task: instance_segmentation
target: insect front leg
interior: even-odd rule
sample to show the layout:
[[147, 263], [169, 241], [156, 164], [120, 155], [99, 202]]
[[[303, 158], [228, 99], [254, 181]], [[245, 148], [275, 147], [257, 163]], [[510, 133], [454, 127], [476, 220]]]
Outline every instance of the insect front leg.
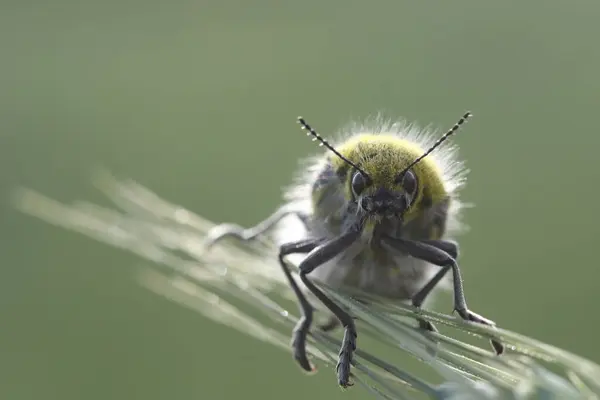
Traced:
[[[464, 293], [463, 283], [459, 267], [454, 258], [450, 256], [447, 252], [426, 242], [401, 239], [397, 238], [385, 237], [384, 240], [395, 249], [406, 253], [412, 256], [442, 267], [442, 268], [413, 298], [413, 304], [422, 304], [426, 297], [439, 282], [447, 271], [452, 270], [453, 275], [454, 297], [454, 308], [463, 319], [466, 320], [491, 326], [495, 326], [494, 322], [483, 317], [473, 312], [468, 309]], [[504, 346], [496, 340], [492, 339], [491, 344], [498, 355], [504, 352]]]
[[233, 237], [243, 241], [250, 241], [266, 233], [271, 229], [285, 217], [289, 215], [298, 215], [303, 222], [304, 219], [297, 210], [293, 210], [289, 205], [284, 205], [277, 210], [267, 218], [251, 228], [244, 228], [238, 225], [232, 224], [223, 224], [213, 227], [208, 233], [205, 242], [206, 248], [209, 248], [219, 241], [227, 237]]
[[311, 251], [298, 267], [300, 271], [299, 275], [302, 281], [305, 285], [339, 320], [345, 330], [343, 339], [339, 354], [339, 359], [336, 368], [338, 376], [338, 382], [340, 386], [345, 387], [353, 385], [349, 380], [353, 353], [356, 348], [356, 342], [357, 334], [355, 325], [352, 317], [338, 306], [318, 288], [315, 286], [307, 276], [312, 271], [337, 256], [352, 245], [360, 236], [361, 231], [351, 231], [318, 246]]
[[314, 369], [308, 360], [306, 353], [306, 339], [312, 323], [314, 310], [304, 294], [298, 286], [290, 271], [290, 267], [285, 259], [286, 255], [307, 253], [311, 251], [319, 245], [322, 241], [312, 239], [305, 240], [283, 244], [279, 250], [279, 262], [288, 281], [297, 298], [302, 315], [295, 327], [293, 332], [292, 339], [293, 354], [294, 358], [304, 370], [309, 372]]

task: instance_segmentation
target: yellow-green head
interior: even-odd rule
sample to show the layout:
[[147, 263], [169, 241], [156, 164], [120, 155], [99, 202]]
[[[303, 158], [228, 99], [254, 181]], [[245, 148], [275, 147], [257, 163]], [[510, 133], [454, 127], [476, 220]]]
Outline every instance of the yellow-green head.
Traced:
[[[472, 114], [466, 113], [451, 129], [427, 149], [423, 149], [415, 142], [391, 133], [357, 133], [335, 148], [311, 128], [303, 119], [298, 119], [304, 129], [324, 146], [332, 152], [327, 159], [323, 175], [330, 183], [333, 176], [337, 178], [343, 196], [348, 203], [355, 206], [356, 213], [364, 215], [366, 220], [380, 220], [384, 218], [396, 218], [404, 222], [408, 222], [424, 210], [447, 199], [448, 193], [445, 186], [443, 172], [435, 162], [427, 156], [457, 130]], [[316, 184], [313, 194], [313, 202], [316, 209], [323, 201], [325, 196], [331, 196], [331, 189], [328, 193]]]

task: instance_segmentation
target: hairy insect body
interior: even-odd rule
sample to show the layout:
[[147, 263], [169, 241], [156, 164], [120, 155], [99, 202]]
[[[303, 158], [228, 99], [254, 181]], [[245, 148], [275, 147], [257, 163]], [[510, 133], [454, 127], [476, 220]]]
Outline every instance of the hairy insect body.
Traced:
[[[313, 306], [306, 296], [306, 291], [330, 312], [345, 330], [337, 366], [338, 382], [343, 388], [350, 385], [350, 371], [357, 335], [354, 319], [311, 281], [316, 279], [335, 287], [348, 287], [355, 292], [398, 300], [409, 300], [414, 307], [421, 307], [434, 289], [451, 273], [455, 309], [463, 319], [488, 325], [494, 323], [468, 309], [457, 259], [459, 245], [447, 238], [461, 230], [460, 213], [463, 206], [458, 197], [458, 191], [463, 186], [467, 170], [457, 158], [456, 146], [448, 145], [432, 154], [470, 117], [468, 112], [448, 131], [436, 141], [429, 132], [401, 123], [378, 123], [374, 126], [356, 126], [345, 130], [346, 136], [337, 146], [332, 146], [299, 117], [302, 128], [332, 152], [309, 161], [296, 182], [286, 193], [287, 203], [262, 222], [248, 229], [227, 224], [216, 227], [208, 236], [209, 245], [227, 236], [249, 241], [272, 230], [279, 247], [279, 264], [298, 300], [302, 316], [293, 332], [292, 346], [294, 357], [303, 369], [309, 371], [313, 368], [306, 355], [306, 339], [313, 322]], [[290, 257], [299, 257], [298, 277], [304, 286], [303, 290], [291, 272]], [[419, 319], [419, 326], [425, 330], [436, 331], [431, 323]], [[502, 344], [493, 339], [493, 347], [500, 354], [503, 350]], [[301, 227], [292, 223], [288, 216], [296, 216], [301, 222]], [[328, 329], [336, 326], [330, 323]]]
[[[438, 271], [439, 267], [386, 246], [380, 238], [385, 235], [415, 240], [430, 239], [441, 239], [445, 235], [449, 206], [456, 194], [451, 190], [460, 187], [460, 182], [444, 187], [442, 169], [434, 159], [424, 159], [414, 170], [417, 179], [427, 183], [419, 191], [415, 200], [418, 206], [405, 214], [405, 221], [375, 216], [368, 218], [359, 240], [336, 258], [311, 272], [310, 276], [335, 287], [346, 287], [370, 294], [401, 300], [410, 300], [427, 281]], [[360, 223], [361, 211], [354, 200], [351, 188], [352, 168], [334, 155], [327, 154], [321, 159], [313, 160], [308, 169], [309, 173], [301, 178], [301, 182], [289, 191], [289, 198], [297, 204], [304, 205], [303, 215], [306, 227], [305, 238], [332, 238], [349, 229], [352, 225]], [[397, 132], [387, 132], [371, 134], [354, 134], [337, 147], [338, 151], [349, 159], [358, 161], [362, 168], [373, 178], [372, 194], [379, 188], [399, 190], [393, 180], [402, 169], [425, 151], [414, 142], [404, 138], [408, 136], [427, 145], [428, 135], [421, 132], [402, 129]], [[290, 240], [284, 226], [278, 235], [278, 242], [283, 243]], [[465, 171], [454, 171], [453, 178], [462, 179]], [[460, 202], [452, 211], [457, 215], [460, 208]], [[460, 227], [455, 222], [455, 231]]]
[[427, 263], [406, 255], [395, 255], [386, 250], [373, 251], [368, 243], [360, 243], [355, 245], [333, 261], [323, 265], [311, 273], [310, 276], [331, 286], [352, 288], [365, 293], [400, 300], [410, 300], [412, 297], [435, 272]]

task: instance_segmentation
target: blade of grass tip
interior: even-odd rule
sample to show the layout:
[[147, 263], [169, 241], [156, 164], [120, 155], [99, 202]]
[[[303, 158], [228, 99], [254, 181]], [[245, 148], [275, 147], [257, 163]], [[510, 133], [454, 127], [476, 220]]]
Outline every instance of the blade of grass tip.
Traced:
[[[216, 268], [211, 264], [205, 264], [201, 269], [198, 262], [186, 261], [180, 257], [173, 256], [169, 258], [165, 257], [157, 260], [155, 256], [153, 261], [161, 261], [166, 264], [179, 273], [190, 275], [193, 273], [197, 274], [200, 270], [209, 270], [218, 277], [222, 270], [221, 268]], [[166, 236], [162, 234], [157, 237], [147, 234], [143, 235], [135, 232], [151, 232], [153, 227], [141, 224], [143, 227], [136, 227], [137, 221], [128, 221], [126, 222], [119, 222], [123, 229], [130, 232], [130, 237], [133, 237], [146, 246], [153, 246], [149, 243], [155, 243], [158, 245], [164, 244]], [[135, 249], [139, 246], [133, 246], [128, 241], [127, 246], [123, 246], [123, 243], [117, 243], [113, 240], [108, 241], [114, 245], [120, 247], [127, 247], [128, 250], [133, 250], [138, 253], [141, 253]], [[179, 240], [176, 235], [169, 239], [170, 242], [167, 246], [167, 250], [173, 250]], [[107, 241], [105, 237], [101, 237], [101, 241]], [[106, 233], [99, 229], [100, 233]], [[188, 254], [193, 257], [196, 254]], [[169, 262], [168, 259], [177, 261], [173, 261]]]
[[[38, 218], [56, 226], [76, 231], [86, 228], [85, 224], [78, 222], [82, 219], [85, 220], [88, 216], [80, 214], [77, 210], [64, 205], [61, 203], [30, 189], [21, 188], [14, 191], [12, 200], [15, 207], [22, 212], [28, 215]], [[87, 221], [85, 222], [94, 223], [95, 221]]]
[[[190, 211], [161, 199], [158, 195], [146, 188], [133, 181], [124, 182], [116, 180], [108, 173], [102, 173], [96, 181], [99, 188], [118, 206], [136, 215], [148, 216], [155, 220], [168, 221], [179, 226], [188, 226], [196, 230], [198, 233], [205, 234], [214, 224]], [[264, 245], [268, 246], [271, 242], [261, 239], [256, 241]]]
[[175, 224], [169, 221], [159, 220], [153, 221], [147, 220], [143, 220], [138, 217], [125, 214], [123, 217], [132, 222], [132, 228], [134, 228], [137, 235], [172, 250], [180, 251], [196, 259], [202, 259], [205, 252], [202, 242], [204, 235], [189, 227]]
[[129, 204], [126, 208], [131, 208], [134, 213], [144, 213], [156, 219], [156, 218], [169, 220], [179, 225], [188, 226], [203, 234], [207, 232], [213, 224], [207, 220], [188, 210], [164, 200], [155, 193], [134, 181], [130, 181], [126, 182], [118, 180], [111, 175], [108, 171], [100, 169], [96, 174], [94, 182], [98, 188], [117, 204], [125, 202]]
[[[28, 213], [33, 214], [39, 218], [62, 227], [85, 235], [118, 248], [122, 248], [140, 255], [156, 254], [158, 250], [155, 246], [151, 246], [146, 242], [141, 242], [131, 231], [130, 227], [131, 223], [121, 215], [91, 204], [79, 202], [72, 206], [60, 206], [53, 204], [53, 200], [47, 198], [37, 197], [37, 212], [32, 210], [24, 210]], [[152, 247], [152, 252], [148, 249]]]
[[[127, 214], [121, 214], [117, 217], [114, 217], [115, 221], [118, 217], [118, 223], [122, 228], [127, 230], [134, 236], [140, 240], [150, 242], [170, 250], [178, 250], [182, 247], [181, 242], [185, 242], [186, 237], [189, 233], [182, 228], [178, 229], [165, 225], [158, 221], [141, 220], [137, 217], [133, 217]], [[89, 215], [92, 214], [97, 214], [102, 211], [99, 207], [82, 203], [84, 204], [78, 204], [78, 208]]]
[[119, 222], [114, 222], [118, 218], [116, 213], [111, 216], [111, 222], [109, 223], [96, 217], [88, 212], [83, 212], [75, 207], [66, 206], [54, 200], [40, 194], [34, 191], [24, 189], [15, 194], [14, 199], [17, 209], [26, 214], [40, 219], [53, 225], [88, 236], [100, 241], [116, 247], [127, 249], [136, 239], [128, 232], [119, 226]]
[[[147, 213], [160, 215], [163, 218], [174, 218], [176, 223], [181, 223], [181, 208], [178, 209], [171, 206], [169, 212], [165, 211], [169, 206], [163, 203], [148, 205], [149, 201], [141, 201], [137, 195], [132, 197], [131, 190], [118, 190], [119, 183], [111, 181], [109, 185], [105, 183], [105, 191], [114, 196], [115, 202], [119, 203], [119, 199], [126, 194], [130, 197], [126, 199], [131, 203], [125, 208], [137, 215], [144, 213], [136, 212], [135, 207], [143, 207]], [[199, 258], [203, 255], [203, 250], [200, 250], [198, 243], [202, 241], [200, 237], [196, 236], [192, 232], [189, 239], [185, 241], [187, 247], [181, 246], [181, 241], [179, 241], [179, 250], [189, 253], [192, 257]], [[160, 200], [157, 196], [146, 190], [145, 197], [151, 197], [155, 204]], [[163, 212], [158, 211], [163, 207]], [[157, 222], [145, 222], [152, 224]], [[173, 229], [171, 227], [162, 229]], [[186, 214], [191, 215], [188, 211]], [[106, 186], [110, 186], [107, 190]], [[181, 232], [176, 233], [181, 235]], [[208, 225], [207, 220], [205, 224]], [[165, 222], [161, 220], [160, 222]]]
[[[146, 193], [136, 190], [136, 186], [142, 187], [131, 180], [127, 181], [123, 181], [116, 178], [108, 171], [99, 167], [92, 175], [92, 183], [103, 195], [120, 209], [125, 212], [134, 216], [155, 221], [161, 220], [165, 218], [168, 212], [168, 208], [158, 206], [158, 203], [153, 202], [154, 197], [159, 197], [150, 191]], [[151, 208], [147, 205], [154, 204]]]
[[104, 230], [100, 229], [90, 235], [101, 241], [107, 242], [113, 246], [121, 248], [164, 266], [171, 272], [190, 277], [203, 282], [217, 281], [221, 280], [221, 270], [217, 268], [202, 268], [198, 261], [187, 260], [171, 253], [170, 248], [162, 249], [160, 246], [160, 239], [156, 245], [151, 242], [157, 242], [148, 237], [140, 237], [134, 232], [140, 229], [131, 227], [137, 223], [134, 221], [120, 222], [123, 229], [128, 234], [130, 239], [125, 241], [121, 238], [116, 238], [111, 237], [109, 227]]

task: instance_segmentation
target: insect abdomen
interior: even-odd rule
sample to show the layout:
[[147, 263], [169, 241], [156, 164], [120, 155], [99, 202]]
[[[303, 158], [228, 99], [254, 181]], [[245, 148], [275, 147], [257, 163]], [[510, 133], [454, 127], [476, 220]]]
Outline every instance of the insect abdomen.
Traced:
[[393, 255], [386, 250], [373, 252], [368, 245], [360, 244], [360, 248], [353, 248], [344, 253], [340, 257], [312, 272], [311, 276], [335, 287], [346, 287], [370, 294], [398, 300], [408, 300], [412, 298], [432, 274], [433, 267], [424, 261], [403, 255]]

